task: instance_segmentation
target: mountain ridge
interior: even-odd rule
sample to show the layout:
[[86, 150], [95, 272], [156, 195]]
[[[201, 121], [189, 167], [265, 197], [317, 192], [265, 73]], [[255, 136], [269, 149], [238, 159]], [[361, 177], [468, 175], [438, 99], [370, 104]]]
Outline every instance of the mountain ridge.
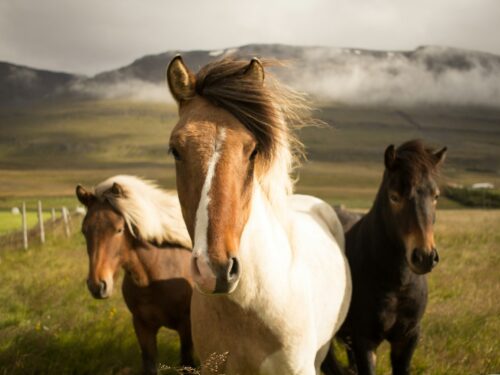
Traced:
[[257, 57], [291, 61], [290, 69], [273, 69], [278, 78], [293, 87], [323, 100], [359, 104], [382, 104], [443, 103], [500, 106], [500, 56], [490, 53], [440, 46], [422, 46], [410, 51], [387, 51], [350, 48], [315, 46], [298, 46], [279, 44], [248, 44], [243, 46], [216, 50], [172, 50], [155, 54], [148, 54], [136, 59], [129, 64], [91, 76], [85, 76], [68, 73], [55, 72], [0, 62], [0, 103], [35, 101], [40, 99], [64, 97], [103, 98], [133, 98], [145, 100], [168, 100], [165, 88], [165, 70], [168, 63], [179, 52], [189, 67], [195, 71], [207, 63], [223, 57], [249, 58]]

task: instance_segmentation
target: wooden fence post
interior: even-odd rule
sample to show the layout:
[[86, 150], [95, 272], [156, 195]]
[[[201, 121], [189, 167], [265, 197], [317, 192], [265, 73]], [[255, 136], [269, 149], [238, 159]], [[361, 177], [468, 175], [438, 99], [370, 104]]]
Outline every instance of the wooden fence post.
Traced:
[[62, 207], [62, 216], [64, 223], [65, 233], [67, 237], [70, 237], [70, 231], [68, 219], [68, 212], [66, 207]]
[[54, 208], [52, 208], [51, 211], [51, 217], [53, 224], [56, 220], [56, 212]]
[[22, 220], [23, 240], [23, 247], [25, 250], [28, 249], [28, 241], [27, 224], [26, 209], [26, 205], [24, 201], [22, 204]]
[[45, 243], [45, 238], [44, 225], [43, 218], [42, 203], [40, 199], [38, 202], [38, 216], [40, 235], [40, 240], [42, 244]]

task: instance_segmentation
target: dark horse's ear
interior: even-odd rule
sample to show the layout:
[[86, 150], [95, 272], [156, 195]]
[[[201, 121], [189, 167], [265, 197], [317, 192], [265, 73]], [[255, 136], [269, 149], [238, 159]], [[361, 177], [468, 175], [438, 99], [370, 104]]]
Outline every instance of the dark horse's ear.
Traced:
[[79, 185], [77, 185], [76, 190], [76, 195], [78, 199], [83, 205], [87, 207], [93, 202], [95, 198], [94, 194], [86, 190], [83, 186]]
[[442, 149], [438, 151], [433, 154], [435, 162], [435, 165], [439, 165], [443, 163], [446, 157], [447, 147], [443, 147]]
[[172, 95], [179, 105], [183, 102], [193, 98], [195, 94], [195, 76], [185, 65], [180, 55], [176, 55], [169, 64], [167, 70], [167, 80], [170, 91]]
[[264, 68], [261, 62], [258, 58], [254, 57], [246, 68], [244, 74], [254, 80], [263, 84], [265, 77]]
[[121, 197], [125, 196], [125, 194], [122, 186], [119, 184], [115, 182], [114, 182], [112, 186], [109, 190], [112, 194], [116, 196]]
[[389, 170], [395, 169], [394, 168], [395, 161], [396, 159], [396, 155], [395, 146], [393, 145], [389, 145], [386, 149], [385, 151], [384, 158], [385, 167]]

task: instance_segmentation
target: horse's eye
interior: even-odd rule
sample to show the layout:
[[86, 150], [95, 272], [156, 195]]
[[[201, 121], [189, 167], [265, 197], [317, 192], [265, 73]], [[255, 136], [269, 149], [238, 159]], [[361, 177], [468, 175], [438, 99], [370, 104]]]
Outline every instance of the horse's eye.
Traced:
[[170, 147], [168, 151], [169, 154], [172, 154], [175, 160], [181, 160], [180, 155], [176, 148], [174, 147]]
[[256, 157], [258, 153], [258, 151], [256, 147], [252, 152], [249, 158], [249, 160], [253, 161]]
[[122, 227], [117, 229], [117, 233], [120, 234], [124, 232], [124, 228]]
[[437, 194], [434, 196], [434, 200], [437, 201], [439, 198], [440, 197], [439, 194]]
[[392, 202], [394, 203], [398, 203], [400, 202], [400, 198], [398, 194], [394, 193], [390, 193], [389, 197]]

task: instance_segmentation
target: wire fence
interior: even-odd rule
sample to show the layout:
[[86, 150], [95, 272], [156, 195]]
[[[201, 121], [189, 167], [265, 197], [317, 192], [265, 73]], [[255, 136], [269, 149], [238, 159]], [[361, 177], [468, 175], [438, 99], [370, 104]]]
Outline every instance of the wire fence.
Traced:
[[[47, 211], [51, 214], [49, 219], [44, 220], [44, 213], [42, 201], [39, 200], [36, 207], [37, 221], [36, 225], [28, 227], [28, 216], [25, 202], [23, 202], [19, 213], [21, 216], [21, 227], [17, 230], [12, 231], [0, 236], [0, 247], [3, 249], [23, 249], [27, 250], [30, 246], [37, 245], [43, 245], [46, 241], [47, 236], [62, 236], [70, 237], [80, 223], [80, 219], [84, 213], [80, 207], [72, 212], [65, 206], [58, 209], [52, 208]], [[59, 210], [60, 215], [57, 214]]]

